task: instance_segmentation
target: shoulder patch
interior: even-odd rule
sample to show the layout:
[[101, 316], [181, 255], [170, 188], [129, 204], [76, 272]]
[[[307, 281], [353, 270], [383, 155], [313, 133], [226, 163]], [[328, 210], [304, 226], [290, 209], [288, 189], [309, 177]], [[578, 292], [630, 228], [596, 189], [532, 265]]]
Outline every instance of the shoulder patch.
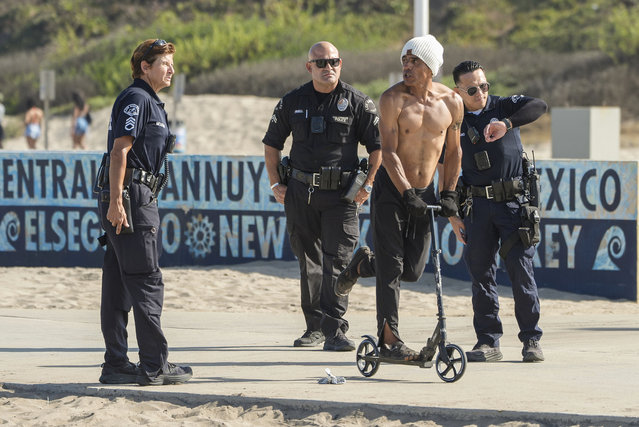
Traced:
[[130, 116], [137, 116], [139, 113], [139, 106], [136, 104], [130, 104], [122, 111], [126, 114]]
[[510, 97], [512, 98], [511, 99], [513, 103], [516, 103], [525, 96], [521, 95], [514, 95]]
[[370, 113], [377, 113], [376, 107], [373, 101], [369, 98], [368, 97], [365, 101], [364, 105], [365, 111], [369, 112]]

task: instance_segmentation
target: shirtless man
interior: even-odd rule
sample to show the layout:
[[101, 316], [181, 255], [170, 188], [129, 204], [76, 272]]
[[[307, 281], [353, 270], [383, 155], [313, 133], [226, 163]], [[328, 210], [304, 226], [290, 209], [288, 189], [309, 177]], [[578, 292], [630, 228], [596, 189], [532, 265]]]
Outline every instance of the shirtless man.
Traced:
[[[380, 130], [382, 141], [382, 165], [376, 177], [372, 194], [371, 213], [375, 254], [367, 247], [359, 248], [347, 267], [340, 275], [335, 287], [336, 295], [346, 295], [359, 277], [376, 277], [377, 318], [380, 353], [382, 357], [400, 360], [415, 360], [420, 355], [405, 345], [398, 332], [398, 316], [400, 281], [415, 282], [422, 276], [428, 256], [430, 233], [427, 204], [441, 204], [440, 215], [449, 217], [457, 213], [457, 195], [454, 191], [461, 167], [460, 129], [464, 111], [461, 97], [444, 85], [432, 80], [443, 63], [443, 48], [432, 35], [410, 39], [402, 49], [403, 81], [385, 91], [380, 98]], [[433, 179], [444, 144], [446, 146], [443, 170], [443, 184], [439, 202], [436, 197]]]
[[27, 111], [24, 118], [25, 128], [25, 135], [27, 143], [29, 149], [36, 149], [36, 143], [41, 133], [41, 125], [44, 113], [39, 107], [37, 107], [34, 100], [30, 98], [27, 101]]

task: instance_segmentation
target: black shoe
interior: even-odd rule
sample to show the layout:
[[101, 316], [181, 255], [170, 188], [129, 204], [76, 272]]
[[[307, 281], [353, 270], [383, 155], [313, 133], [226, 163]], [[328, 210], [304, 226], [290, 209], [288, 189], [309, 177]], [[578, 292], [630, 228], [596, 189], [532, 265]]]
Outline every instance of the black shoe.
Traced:
[[336, 281], [334, 291], [337, 296], [343, 297], [348, 295], [360, 276], [358, 269], [359, 264], [365, 259], [370, 259], [372, 253], [369, 247], [365, 246], [361, 246], [355, 253], [346, 268], [341, 272]]
[[137, 373], [137, 365], [130, 362], [126, 365], [119, 367], [115, 367], [106, 364], [102, 364], [102, 372], [98, 382], [105, 384], [132, 384], [136, 383]]
[[526, 362], [539, 362], [545, 360], [541, 347], [537, 339], [528, 339], [524, 344], [522, 351], [523, 361]]
[[149, 378], [147, 374], [140, 369], [136, 381], [140, 386], [157, 385], [163, 385], [178, 384], [186, 382], [192, 378], [193, 374], [192, 369], [188, 366], [179, 366], [168, 362], [166, 370], [161, 370], [154, 378]]
[[351, 340], [346, 337], [343, 333], [338, 332], [335, 336], [326, 339], [324, 343], [323, 350], [330, 351], [351, 351], [355, 350], [355, 343]]
[[294, 341], [294, 347], [311, 347], [316, 346], [324, 342], [325, 338], [324, 334], [319, 330], [314, 331], [306, 330], [302, 336]]
[[471, 352], [466, 352], [468, 362], [493, 362], [501, 360], [503, 356], [499, 348], [500, 347], [492, 347], [486, 344], [478, 345], [477, 343]]

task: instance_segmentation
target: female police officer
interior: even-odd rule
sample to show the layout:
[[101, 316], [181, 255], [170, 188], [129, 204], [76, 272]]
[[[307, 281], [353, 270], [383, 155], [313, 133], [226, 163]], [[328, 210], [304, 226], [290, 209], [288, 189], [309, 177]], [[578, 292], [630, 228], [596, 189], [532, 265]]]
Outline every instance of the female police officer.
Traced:
[[[164, 105], [157, 96], [158, 91], [170, 85], [174, 70], [173, 63], [174, 45], [163, 40], [150, 39], [140, 44], [134, 51], [130, 61], [134, 80], [117, 98], [113, 106], [108, 133], [108, 158], [103, 164], [104, 173], [98, 177], [98, 185], [102, 186], [99, 206], [102, 226], [106, 232], [106, 250], [103, 267], [101, 313], [101, 325], [106, 349], [100, 382], [122, 384], [136, 382], [141, 385], [173, 384], [188, 381], [193, 375], [190, 367], [176, 365], [168, 362], [168, 346], [160, 325], [164, 285], [158, 263], [160, 222], [156, 195], [162, 187], [163, 175], [159, 175], [163, 160], [170, 150], [171, 140]], [[130, 362], [127, 356], [127, 332], [128, 312], [133, 306], [140, 362], [138, 368]]]

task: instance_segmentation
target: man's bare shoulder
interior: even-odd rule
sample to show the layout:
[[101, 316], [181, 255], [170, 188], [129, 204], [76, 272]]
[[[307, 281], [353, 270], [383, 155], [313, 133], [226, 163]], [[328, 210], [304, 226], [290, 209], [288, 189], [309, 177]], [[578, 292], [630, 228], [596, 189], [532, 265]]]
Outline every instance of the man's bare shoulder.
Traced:
[[463, 101], [460, 95], [450, 88], [443, 84], [437, 82], [433, 82], [432, 90], [440, 99], [448, 105], [449, 109], [454, 110], [463, 109]]
[[431, 89], [433, 93], [441, 97], [454, 97], [456, 94], [452, 89], [445, 85], [441, 83], [437, 82], [433, 82]]
[[402, 81], [392, 86], [384, 91], [380, 97], [380, 101], [379, 102], [381, 110], [393, 109], [394, 110], [401, 110], [406, 101], [406, 98], [410, 96], [409, 90]]
[[394, 98], [403, 96], [410, 93], [407, 87], [402, 80], [387, 89], [382, 93], [381, 98]]

